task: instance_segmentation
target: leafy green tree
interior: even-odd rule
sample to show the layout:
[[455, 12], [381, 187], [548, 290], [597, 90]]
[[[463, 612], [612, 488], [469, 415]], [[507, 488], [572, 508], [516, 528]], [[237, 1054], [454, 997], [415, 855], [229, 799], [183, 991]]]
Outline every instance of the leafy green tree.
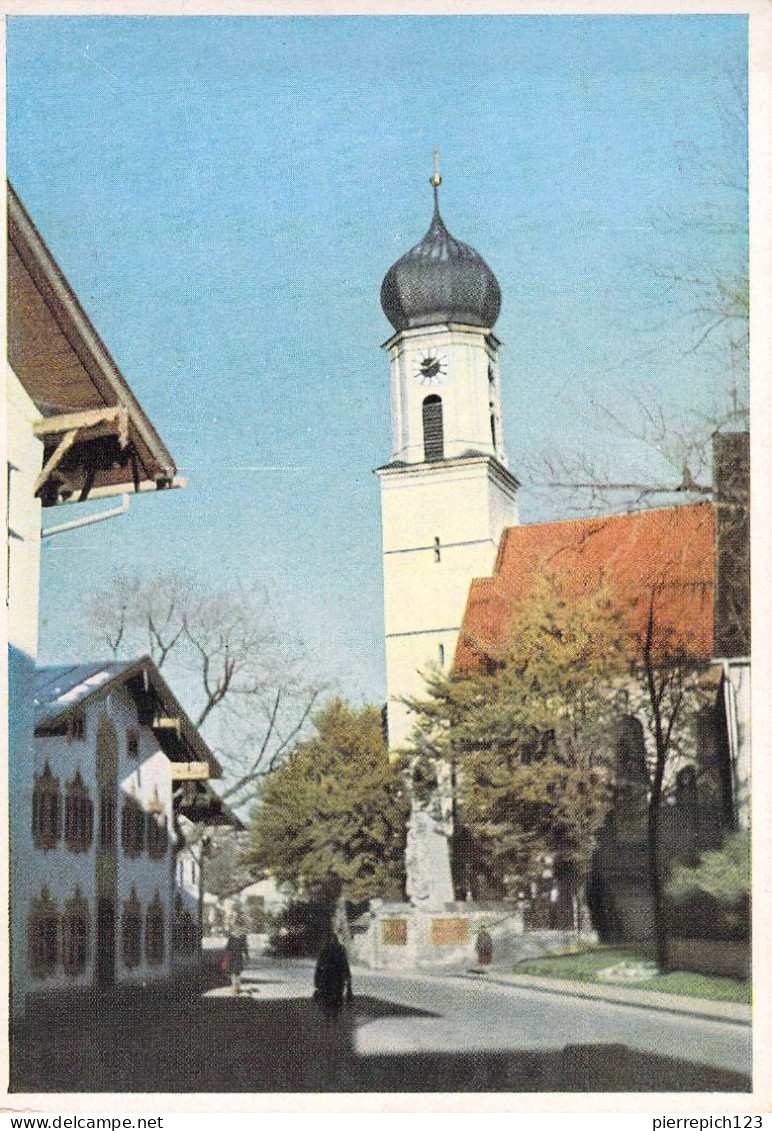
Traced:
[[296, 893], [333, 905], [341, 895], [353, 902], [374, 897], [401, 897], [404, 885], [403, 864], [407, 805], [401, 777], [390, 764], [383, 736], [380, 710], [372, 705], [356, 709], [336, 698], [313, 716], [317, 734], [297, 744], [283, 765], [265, 780], [261, 800], [252, 813], [250, 843], [243, 858], [256, 871], [270, 872], [278, 882], [290, 884]]
[[596, 832], [604, 821], [611, 796], [608, 731], [613, 715], [613, 696], [609, 689], [623, 671], [620, 620], [604, 587], [579, 597], [565, 593], [559, 581], [545, 575], [535, 595], [514, 605], [511, 629], [503, 650], [486, 669], [430, 674], [428, 681], [429, 698], [408, 703], [419, 718], [412, 749], [406, 752], [415, 781], [434, 787], [436, 764], [449, 766], [455, 804], [456, 845], [466, 858], [455, 870], [461, 887], [474, 888], [473, 872], [488, 869], [490, 880], [500, 891], [541, 874], [548, 856], [575, 892], [582, 886]]

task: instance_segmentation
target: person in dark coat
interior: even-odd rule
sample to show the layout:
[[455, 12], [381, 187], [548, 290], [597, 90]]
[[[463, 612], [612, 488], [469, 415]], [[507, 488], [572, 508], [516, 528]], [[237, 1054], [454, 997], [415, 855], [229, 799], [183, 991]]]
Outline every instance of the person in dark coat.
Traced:
[[248, 957], [248, 951], [246, 939], [243, 934], [232, 934], [227, 937], [223, 959], [224, 969], [230, 976], [233, 993], [237, 995], [241, 993], [241, 974]]
[[345, 994], [348, 1000], [352, 997], [351, 975], [346, 950], [333, 932], [319, 954], [315, 970], [314, 981], [314, 997], [324, 1007], [336, 1013], [341, 1009]]

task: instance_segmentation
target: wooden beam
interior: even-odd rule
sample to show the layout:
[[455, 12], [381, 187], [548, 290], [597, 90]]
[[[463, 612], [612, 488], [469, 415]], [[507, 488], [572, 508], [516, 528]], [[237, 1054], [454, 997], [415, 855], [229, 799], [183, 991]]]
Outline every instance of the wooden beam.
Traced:
[[189, 781], [208, 780], [210, 775], [209, 766], [207, 762], [172, 762], [170, 765], [170, 776], [173, 781]]
[[165, 717], [155, 717], [151, 725], [153, 730], [175, 730], [179, 735], [181, 727], [181, 722], [179, 718]]
[[36, 495], [47, 482], [53, 472], [70, 449], [74, 444], [78, 434], [77, 428], [73, 428], [65, 433], [62, 439], [35, 481], [33, 494]]
[[[102, 497], [110, 497], [118, 494], [135, 492], [134, 486], [130, 472], [126, 472], [124, 480], [115, 484], [107, 484], [94, 488], [90, 491], [89, 498], [94, 499]], [[175, 476], [172, 481], [165, 480], [160, 482], [152, 479], [140, 480], [136, 493], [162, 490], [176, 488], [182, 488], [188, 485], [185, 477]], [[74, 502], [74, 498], [66, 501]]]
[[57, 415], [40, 419], [33, 427], [34, 435], [41, 437], [82, 429], [97, 429], [103, 425], [111, 425], [106, 431], [118, 434], [120, 446], [123, 448], [127, 445], [129, 437], [129, 418], [127, 410], [119, 405], [98, 409]]

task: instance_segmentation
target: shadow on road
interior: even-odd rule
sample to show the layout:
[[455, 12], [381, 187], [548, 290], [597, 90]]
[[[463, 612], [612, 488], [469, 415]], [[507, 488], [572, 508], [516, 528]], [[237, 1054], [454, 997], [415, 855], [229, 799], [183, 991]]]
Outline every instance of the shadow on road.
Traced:
[[123, 1092], [206, 1093], [334, 1092], [619, 1091], [750, 1091], [750, 1081], [745, 1075], [642, 1052], [619, 1044], [571, 1045], [558, 1049], [464, 1052], [411, 1052], [360, 1056], [355, 1047], [356, 1030], [379, 1018], [431, 1018], [437, 1015], [363, 995], [336, 1017], [328, 1016], [307, 998], [243, 998], [178, 995], [173, 1000], [148, 994], [140, 1001], [115, 1003], [108, 1012], [102, 1003], [91, 1008], [38, 1014], [13, 1032], [11, 1050], [11, 1091], [16, 1093]]

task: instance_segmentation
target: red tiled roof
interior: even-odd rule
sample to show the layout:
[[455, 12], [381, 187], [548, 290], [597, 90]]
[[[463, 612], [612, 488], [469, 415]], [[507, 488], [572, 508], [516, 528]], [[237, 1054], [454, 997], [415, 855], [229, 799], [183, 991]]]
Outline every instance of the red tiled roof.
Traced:
[[604, 579], [613, 602], [626, 614], [632, 639], [644, 632], [653, 595], [657, 635], [671, 649], [683, 651], [695, 659], [709, 659], [712, 653], [713, 625], [715, 511], [712, 502], [689, 505], [567, 521], [510, 527], [503, 533], [493, 577], [473, 580], [456, 652], [456, 665], [461, 668], [476, 667], [485, 656], [495, 657], [505, 644], [514, 603], [534, 595], [539, 578], [547, 574], [559, 580], [562, 593], [577, 596], [593, 592]]

